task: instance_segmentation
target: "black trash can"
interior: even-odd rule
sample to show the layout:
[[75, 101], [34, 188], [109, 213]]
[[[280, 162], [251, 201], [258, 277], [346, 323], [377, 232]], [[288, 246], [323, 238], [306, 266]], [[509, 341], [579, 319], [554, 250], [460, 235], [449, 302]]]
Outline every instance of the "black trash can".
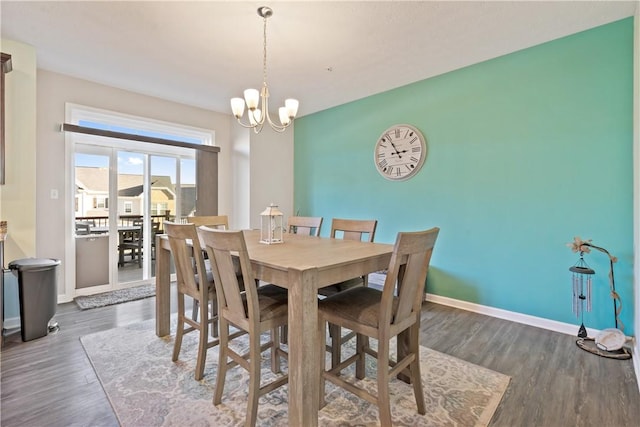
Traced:
[[56, 270], [61, 261], [54, 259], [27, 258], [16, 260], [11, 262], [8, 267], [18, 278], [21, 333], [23, 341], [30, 341], [47, 335], [49, 331], [49, 323], [55, 314], [57, 306], [57, 281]]

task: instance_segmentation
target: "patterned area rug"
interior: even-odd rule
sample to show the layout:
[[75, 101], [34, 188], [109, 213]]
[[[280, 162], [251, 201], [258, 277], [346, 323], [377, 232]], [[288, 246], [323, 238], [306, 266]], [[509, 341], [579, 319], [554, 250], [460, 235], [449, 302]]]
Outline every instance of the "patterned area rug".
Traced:
[[77, 296], [74, 300], [80, 309], [84, 310], [107, 306], [150, 297], [155, 296], [155, 283], [123, 289], [87, 296]]
[[[122, 426], [240, 426], [244, 424], [248, 389], [248, 375], [244, 369], [237, 367], [229, 371], [221, 405], [216, 407], [212, 403], [217, 368], [218, 348], [208, 349], [204, 378], [198, 382], [193, 378], [196, 356], [197, 334], [189, 334], [184, 337], [179, 362], [171, 362], [173, 337], [158, 338], [154, 332], [154, 320], [81, 337], [81, 341]], [[509, 377], [421, 346], [421, 370], [427, 410], [425, 416], [418, 415], [411, 386], [393, 379], [390, 390], [394, 426], [487, 426], [510, 381]], [[326, 391], [327, 404], [319, 413], [319, 426], [377, 426], [377, 407], [327, 382]], [[287, 426], [287, 398], [288, 388], [286, 385], [261, 397], [259, 402], [257, 426]], [[368, 357], [367, 377], [358, 384], [375, 391], [375, 361]], [[264, 352], [262, 363], [263, 382], [275, 378], [269, 367], [268, 352]], [[346, 372], [346, 377], [353, 377], [353, 373]], [[350, 351], [345, 344], [345, 353]]]

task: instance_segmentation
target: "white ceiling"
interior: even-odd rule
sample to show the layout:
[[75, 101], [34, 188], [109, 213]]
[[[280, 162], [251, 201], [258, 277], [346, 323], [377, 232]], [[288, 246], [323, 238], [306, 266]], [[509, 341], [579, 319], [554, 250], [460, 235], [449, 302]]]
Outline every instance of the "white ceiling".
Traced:
[[305, 115], [407, 84], [634, 15], [638, 1], [465, 1], [379, 1], [367, 2], [345, 1], [223, 1], [110, 1], [30, 2], [1, 0], [1, 37], [37, 47], [37, 67], [124, 89], [226, 113], [230, 112], [229, 99], [249, 87], [259, 88], [262, 82], [262, 19], [255, 12], [260, 5], [273, 7], [274, 15], [268, 22], [268, 80], [273, 108], [290, 96], [300, 100], [300, 115]]

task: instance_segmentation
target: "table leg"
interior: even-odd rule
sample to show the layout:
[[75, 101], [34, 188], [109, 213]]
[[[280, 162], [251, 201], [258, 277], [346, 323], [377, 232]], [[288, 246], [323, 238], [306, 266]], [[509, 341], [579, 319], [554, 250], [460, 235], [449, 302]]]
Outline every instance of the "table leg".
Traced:
[[170, 250], [164, 247], [162, 239], [158, 235], [156, 238], [156, 325], [156, 335], [162, 337], [170, 334]]
[[317, 351], [325, 351], [316, 348], [318, 315], [317, 292], [317, 269], [301, 270], [289, 269], [289, 336], [288, 340], [289, 350], [288, 360], [289, 364], [289, 426], [313, 427], [318, 425], [319, 390], [318, 361]]

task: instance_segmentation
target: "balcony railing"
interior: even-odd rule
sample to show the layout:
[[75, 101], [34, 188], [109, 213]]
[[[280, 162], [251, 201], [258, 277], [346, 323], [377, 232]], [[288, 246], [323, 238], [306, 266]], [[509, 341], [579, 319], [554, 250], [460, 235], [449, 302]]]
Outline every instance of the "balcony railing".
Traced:
[[[79, 216], [75, 218], [77, 231], [84, 230], [89, 230], [94, 227], [109, 227], [109, 216]], [[159, 224], [158, 229], [163, 231], [163, 224], [165, 220], [170, 221], [174, 219], [169, 210], [163, 214], [150, 215], [152, 222]], [[135, 220], [140, 220], [144, 217], [141, 215], [120, 215], [118, 218], [118, 226], [131, 226]]]

